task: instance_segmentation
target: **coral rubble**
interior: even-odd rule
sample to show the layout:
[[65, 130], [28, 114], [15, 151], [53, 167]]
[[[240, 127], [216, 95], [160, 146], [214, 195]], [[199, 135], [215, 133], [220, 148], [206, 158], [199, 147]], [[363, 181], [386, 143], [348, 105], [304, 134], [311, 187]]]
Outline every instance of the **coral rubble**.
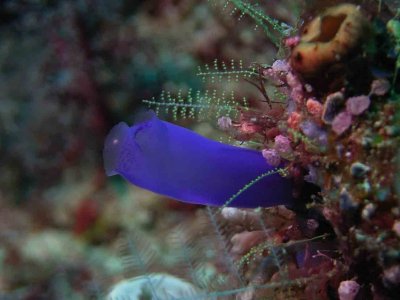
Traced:
[[[247, 249], [247, 255], [261, 264], [275, 257], [283, 248], [297, 259], [285, 262], [286, 274], [275, 264], [276, 269], [267, 276], [264, 269], [252, 270], [253, 275], [264, 283], [299, 280], [298, 285], [283, 288], [285, 297], [316, 299], [394, 299], [400, 290], [400, 282], [398, 278], [400, 240], [398, 236], [399, 200], [398, 187], [398, 140], [400, 90], [397, 75], [396, 39], [396, 34], [382, 26], [382, 22], [391, 23], [394, 19], [382, 19], [379, 14], [371, 14], [352, 4], [341, 4], [323, 11], [304, 27], [296, 43], [285, 43], [291, 49], [288, 59], [279, 60], [263, 71], [264, 77], [286, 96], [286, 111], [275, 124], [278, 131], [273, 144], [264, 138], [271, 128], [262, 128], [252, 137], [264, 146], [263, 155], [269, 163], [277, 161], [276, 152], [286, 164], [288, 172], [297, 184], [299, 193], [305, 193], [309, 187], [304, 181], [310, 182], [319, 188], [306, 196], [307, 205], [299, 200], [293, 210], [297, 213], [288, 220], [282, 219], [282, 224], [272, 229], [256, 247], [248, 232], [237, 233], [232, 241], [235, 249]], [[272, 294], [254, 291], [250, 299], [258, 299]], [[311, 240], [321, 234], [325, 237], [317, 242]], [[247, 261], [248, 267], [243, 269], [245, 275], [253, 262]], [[265, 221], [271, 215], [270, 210], [265, 213]], [[382, 64], [375, 64], [375, 60], [382, 60]], [[361, 63], [365, 66], [361, 69], [356, 67]], [[249, 299], [247, 294], [239, 299]], [[268, 115], [270, 108], [263, 111]]]

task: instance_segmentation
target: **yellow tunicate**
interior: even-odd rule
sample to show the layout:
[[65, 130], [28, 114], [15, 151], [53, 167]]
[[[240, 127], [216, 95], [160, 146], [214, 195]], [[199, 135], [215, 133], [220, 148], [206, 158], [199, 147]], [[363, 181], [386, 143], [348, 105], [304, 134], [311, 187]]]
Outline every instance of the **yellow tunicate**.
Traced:
[[292, 49], [291, 60], [291, 66], [298, 72], [306, 76], [311, 76], [321, 71], [323, 67], [340, 61], [358, 46], [364, 35], [366, 30], [367, 23], [365, 18], [361, 12], [359, 7], [352, 4], [341, 4], [330, 8], [312, 20], [303, 30], [299, 44]]

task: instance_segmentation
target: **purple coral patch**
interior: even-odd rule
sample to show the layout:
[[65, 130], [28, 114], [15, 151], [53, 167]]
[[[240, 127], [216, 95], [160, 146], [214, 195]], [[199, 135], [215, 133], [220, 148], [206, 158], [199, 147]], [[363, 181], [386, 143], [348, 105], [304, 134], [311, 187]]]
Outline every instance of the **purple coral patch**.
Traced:
[[349, 98], [346, 103], [346, 108], [347, 112], [353, 115], [358, 115], [362, 114], [365, 110], [367, 110], [370, 104], [370, 99], [368, 96], [362, 95], [363, 96], [358, 96]]
[[281, 158], [277, 151], [273, 149], [265, 149], [261, 151], [263, 156], [264, 157], [269, 165], [276, 167], [281, 163]]
[[335, 133], [339, 135], [340, 135], [343, 133], [350, 127], [352, 120], [351, 114], [346, 111], [338, 114], [334, 119], [332, 123], [332, 128]]

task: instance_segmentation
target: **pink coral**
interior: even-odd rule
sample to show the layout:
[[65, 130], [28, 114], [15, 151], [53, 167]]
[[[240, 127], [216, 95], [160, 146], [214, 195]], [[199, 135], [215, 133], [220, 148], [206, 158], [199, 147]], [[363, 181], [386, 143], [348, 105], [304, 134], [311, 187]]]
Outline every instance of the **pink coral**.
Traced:
[[312, 115], [315, 117], [320, 118], [322, 114], [323, 108], [322, 104], [319, 101], [309, 98], [306, 103], [307, 111]]
[[272, 68], [275, 72], [281, 72], [286, 73], [290, 71], [290, 66], [287, 61], [283, 60], [277, 60], [273, 63]]
[[396, 234], [399, 238], [400, 236], [400, 220], [395, 220], [397, 221], [394, 221], [392, 228], [392, 229]]
[[290, 97], [297, 103], [301, 104], [302, 103], [304, 99], [304, 94], [302, 88], [295, 88], [291, 90]]
[[291, 72], [289, 72], [286, 77], [287, 84], [288, 84], [291, 89], [290, 96], [296, 103], [302, 103], [302, 102], [304, 99], [303, 85], [295, 74]]
[[367, 110], [370, 104], [370, 99], [368, 96], [362, 95], [363, 96], [358, 96], [349, 98], [346, 103], [346, 108], [347, 112], [353, 115], [358, 115], [362, 114], [365, 110]]
[[338, 114], [334, 119], [332, 123], [332, 128], [335, 133], [339, 135], [340, 135], [343, 133], [350, 127], [352, 120], [351, 114], [345, 111]]
[[287, 137], [282, 135], [279, 135], [275, 137], [275, 150], [279, 153], [286, 154], [291, 152], [292, 151], [290, 143], [290, 141]]
[[394, 265], [384, 271], [383, 276], [384, 282], [389, 283], [387, 284], [398, 285], [400, 282], [400, 265]]
[[223, 116], [218, 119], [218, 123], [217, 123], [220, 129], [221, 128], [223, 130], [227, 130], [232, 127], [232, 122], [231, 118], [224, 116]]
[[270, 80], [274, 82], [274, 83], [278, 85], [282, 85], [288, 72], [290, 71], [290, 66], [287, 61], [281, 60], [276, 60], [272, 65], [271, 67], [263, 69], [262, 74]]
[[390, 89], [390, 84], [388, 80], [384, 79], [377, 79], [372, 82], [371, 87], [370, 94], [381, 96], [385, 95]]
[[360, 288], [360, 286], [356, 281], [352, 280], [348, 280], [346, 281], [342, 281], [338, 289], [339, 299], [342, 300], [354, 300]]
[[293, 129], [298, 129], [302, 118], [301, 119], [301, 115], [297, 112], [293, 112], [289, 115], [288, 122], [288, 126]]
[[276, 150], [272, 149], [265, 149], [261, 151], [263, 156], [266, 160], [269, 165], [276, 167], [280, 164], [281, 160], [280, 156]]
[[294, 37], [290, 37], [286, 39], [285, 39], [284, 43], [286, 47], [294, 47], [298, 45], [300, 41], [300, 36], [292, 36]]
[[257, 125], [250, 122], [247, 122], [245, 121], [241, 123], [240, 130], [243, 133], [248, 134], [252, 134], [257, 133], [260, 129], [261, 128]]

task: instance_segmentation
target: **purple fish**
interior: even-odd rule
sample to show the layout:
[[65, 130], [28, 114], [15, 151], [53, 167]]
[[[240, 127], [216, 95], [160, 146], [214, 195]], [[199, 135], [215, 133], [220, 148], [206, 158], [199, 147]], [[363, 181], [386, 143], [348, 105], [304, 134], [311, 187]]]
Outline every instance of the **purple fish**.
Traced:
[[[266, 176], [266, 172], [273, 171], [274, 167], [267, 164], [261, 152], [228, 145], [208, 139], [190, 130], [158, 119], [151, 111], [146, 117], [130, 127], [124, 123], [120, 123], [113, 128], [106, 138], [104, 152], [105, 169], [108, 176], [119, 174], [133, 184], [149, 190], [184, 202], [216, 206], [249, 207], [247, 208], [292, 204], [292, 184], [290, 180], [276, 173]], [[260, 176], [259, 180], [242, 192], [238, 193], [244, 187]]]

